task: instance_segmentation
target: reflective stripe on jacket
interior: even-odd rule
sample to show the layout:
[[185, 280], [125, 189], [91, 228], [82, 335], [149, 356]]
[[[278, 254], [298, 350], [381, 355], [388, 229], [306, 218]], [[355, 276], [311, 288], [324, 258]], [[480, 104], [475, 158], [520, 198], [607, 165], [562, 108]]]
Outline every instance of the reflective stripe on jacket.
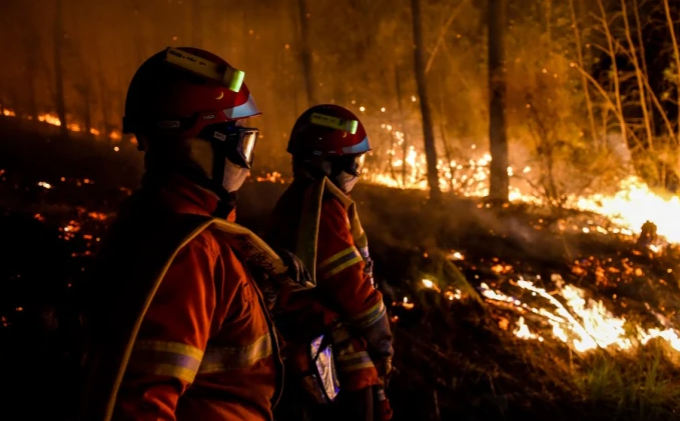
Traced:
[[[117, 247], [108, 249], [102, 282], [115, 288], [99, 292], [102, 308], [92, 325], [96, 334], [89, 355], [90, 378], [88, 385], [92, 390], [93, 404], [99, 404], [101, 384], [115, 378], [107, 374], [117, 369], [105, 366], [122, 358], [125, 370], [121, 383], [112, 388], [115, 397], [112, 420], [157, 421], [183, 420], [230, 421], [242, 420], [267, 421], [272, 419], [272, 406], [282, 374], [277, 341], [269, 315], [258, 287], [233, 248], [224, 239], [222, 228], [212, 225], [196, 234], [173, 256], [165, 269], [155, 269], [161, 265], [140, 256], [153, 256], [154, 248], [167, 247], [163, 230], [172, 231], [176, 221], [184, 220], [171, 215], [198, 215], [210, 222], [209, 212], [217, 203], [212, 194], [177, 176], [160, 189], [145, 192], [143, 202], [129, 212], [149, 213], [126, 231], [124, 218], [121, 229], [127, 234], [112, 243]], [[145, 280], [159, 270], [164, 274], [156, 290], [149, 294], [135, 285], [149, 283]], [[97, 408], [84, 412], [86, 421], [109, 421]], [[127, 358], [122, 343], [129, 325], [132, 329], [134, 341]], [[137, 328], [132, 325], [136, 317], [126, 313], [148, 305]], [[145, 228], [168, 215], [168, 223], [150, 231]], [[152, 240], [134, 230], [155, 235]]]
[[[288, 326], [283, 327], [287, 342], [303, 342], [314, 335], [325, 333], [339, 321], [353, 332], [345, 329], [347, 340], [339, 340], [334, 336], [334, 346], [337, 366], [342, 388], [346, 390], [357, 390], [368, 386], [380, 384], [377, 371], [369, 357], [367, 343], [362, 333], [380, 324], [387, 316], [381, 293], [374, 288], [370, 279], [364, 272], [364, 258], [355, 241], [355, 236], [359, 237], [362, 251], [367, 255], [367, 245], [366, 238], [350, 199], [340, 193], [319, 190], [319, 181], [300, 180], [293, 183], [279, 201], [274, 213], [274, 223], [271, 230], [271, 241], [281, 247], [290, 247], [302, 256], [315, 255], [314, 264], [317, 282], [316, 290], [299, 293], [284, 291], [280, 295], [277, 311]], [[381, 335], [387, 339], [385, 349], [375, 350], [379, 354], [392, 354], [389, 328]], [[309, 203], [318, 203], [318, 212], [309, 209]], [[318, 221], [317, 227], [309, 227], [309, 221]], [[304, 349], [303, 345], [290, 346], [295, 350]], [[316, 240], [316, 244], [308, 244], [311, 238]], [[305, 367], [291, 369], [304, 371]], [[317, 219], [309, 215], [319, 215]], [[291, 361], [300, 361], [297, 357]]]

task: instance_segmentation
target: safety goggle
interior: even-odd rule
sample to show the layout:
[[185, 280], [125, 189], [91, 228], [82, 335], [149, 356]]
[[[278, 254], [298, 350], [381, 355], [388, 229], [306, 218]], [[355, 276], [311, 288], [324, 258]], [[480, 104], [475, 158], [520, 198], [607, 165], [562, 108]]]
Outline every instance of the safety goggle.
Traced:
[[205, 127], [197, 137], [214, 142], [225, 157], [235, 164], [244, 168], [251, 169], [254, 159], [254, 151], [259, 135], [259, 129], [255, 128], [250, 128], [237, 126], [230, 122], [210, 125]]

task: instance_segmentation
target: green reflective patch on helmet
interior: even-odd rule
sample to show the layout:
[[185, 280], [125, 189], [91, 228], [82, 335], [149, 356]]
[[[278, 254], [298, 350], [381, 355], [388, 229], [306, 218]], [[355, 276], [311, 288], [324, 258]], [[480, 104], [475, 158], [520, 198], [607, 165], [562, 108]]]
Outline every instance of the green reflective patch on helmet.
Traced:
[[230, 68], [225, 73], [225, 78], [224, 82], [228, 89], [234, 92], [239, 92], [242, 86], [245, 76], [245, 72], [236, 69]]
[[358, 129], [358, 121], [356, 120], [350, 120], [347, 125], [348, 125], [349, 129], [348, 131], [352, 134], [355, 135]]
[[359, 123], [357, 120], [348, 120], [340, 118], [319, 113], [312, 113], [310, 120], [312, 124], [344, 131], [354, 134], [357, 132]]

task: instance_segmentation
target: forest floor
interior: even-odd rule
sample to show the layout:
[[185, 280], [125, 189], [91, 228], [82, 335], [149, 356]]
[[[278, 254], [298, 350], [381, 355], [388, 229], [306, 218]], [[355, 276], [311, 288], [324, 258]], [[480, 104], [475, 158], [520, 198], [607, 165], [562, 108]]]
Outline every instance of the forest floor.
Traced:
[[[388, 302], [395, 329], [397, 373], [391, 379], [389, 392], [397, 420], [486, 420], [490, 419], [559, 420], [680, 420], [680, 339], [674, 340], [671, 328], [679, 326], [680, 288], [675, 274], [680, 274], [680, 252], [675, 245], [659, 243], [657, 248], [637, 245], [634, 237], [611, 234], [608, 221], [592, 214], [570, 212], [556, 216], [544, 209], [519, 205], [496, 209], [477, 200], [446, 197], [440, 208], [429, 206], [424, 192], [396, 190], [360, 184], [354, 193], [376, 265], [376, 279]], [[70, 420], [77, 401], [79, 348], [78, 293], [88, 277], [99, 244], [120, 203], [136, 188], [142, 170], [141, 157], [133, 145], [108, 143], [85, 139], [59, 139], [49, 129], [37, 134], [0, 117], [0, 378], [13, 387], [0, 396], [0, 414], [24, 413], [20, 419]], [[259, 232], [285, 184], [255, 181], [253, 177], [239, 196], [239, 218], [243, 224]], [[666, 339], [641, 340], [645, 333], [666, 331]]]

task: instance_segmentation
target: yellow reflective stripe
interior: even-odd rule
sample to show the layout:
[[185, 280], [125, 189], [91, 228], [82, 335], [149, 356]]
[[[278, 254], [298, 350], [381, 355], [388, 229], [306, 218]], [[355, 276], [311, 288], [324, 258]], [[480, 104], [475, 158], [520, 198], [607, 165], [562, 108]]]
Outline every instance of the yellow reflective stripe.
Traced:
[[366, 351], [360, 351], [351, 353], [338, 355], [337, 360], [337, 366], [339, 370], [345, 372], [357, 370], [365, 368], [375, 367], [369, 355]]
[[267, 333], [248, 346], [243, 347], [227, 346], [215, 346], [209, 345], [206, 350], [203, 360], [198, 370], [200, 374], [215, 373], [230, 370], [248, 368], [260, 360], [271, 356], [273, 352], [271, 335]]
[[383, 302], [380, 301], [371, 307], [367, 310], [352, 318], [353, 324], [357, 326], [362, 328], [366, 328], [374, 324], [386, 315], [386, 308]]
[[204, 352], [193, 346], [176, 342], [143, 340], [136, 342], [134, 349], [137, 350], [149, 350], [169, 352], [173, 353], [180, 354], [200, 360], [203, 356]]
[[150, 364], [142, 370], [130, 370], [137, 374], [152, 374], [172, 377], [183, 380], [192, 384], [198, 371], [182, 367], [177, 366], [170, 364]]
[[177, 378], [192, 383], [195, 377], [203, 356], [203, 352], [199, 349], [190, 345], [175, 342], [159, 341], [139, 341], [135, 345], [130, 357], [127, 370], [131, 373], [136, 374], [151, 374], [167, 376]]
[[352, 246], [332, 256], [321, 263], [318, 270], [319, 272], [320, 278], [328, 278], [355, 264], [364, 261], [356, 247]]
[[319, 270], [323, 269], [334, 262], [335, 261], [345, 256], [350, 254], [356, 250], [353, 246], [343, 250], [328, 258], [319, 264]]

